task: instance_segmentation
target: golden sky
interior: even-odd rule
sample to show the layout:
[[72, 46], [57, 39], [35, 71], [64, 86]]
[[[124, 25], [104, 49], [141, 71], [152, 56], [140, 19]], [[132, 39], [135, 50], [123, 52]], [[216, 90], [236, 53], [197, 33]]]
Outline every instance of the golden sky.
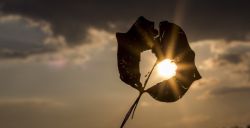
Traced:
[[[116, 56], [117, 48], [115, 32], [126, 32], [139, 15], [143, 15], [150, 20], [156, 21], [155, 26], [162, 20], [168, 20], [181, 26], [187, 34], [190, 45], [196, 54], [196, 65], [203, 78], [193, 84], [183, 98], [174, 103], [164, 103], [156, 101], [147, 94], [143, 95], [136, 112], [134, 119], [128, 121], [125, 128], [167, 128], [217, 128], [236, 126], [234, 125], [245, 126], [250, 123], [250, 103], [249, 99], [250, 93], [250, 28], [250, 16], [247, 10], [248, 5], [246, 1], [241, 0], [232, 2], [224, 1], [205, 1], [201, 2], [192, 0], [183, 2], [163, 1], [153, 2], [147, 1], [143, 2], [123, 1], [119, 3], [111, 0], [106, 3], [102, 1], [70, 2], [62, 2], [55, 6], [59, 2], [39, 1], [8, 1], [2, 0], [0, 4], [0, 126], [4, 128], [114, 128], [119, 127], [124, 115], [138, 94], [138, 92], [121, 81], [118, 73]], [[150, 58], [146, 58], [141, 70], [145, 70], [146, 66], [151, 64]]]

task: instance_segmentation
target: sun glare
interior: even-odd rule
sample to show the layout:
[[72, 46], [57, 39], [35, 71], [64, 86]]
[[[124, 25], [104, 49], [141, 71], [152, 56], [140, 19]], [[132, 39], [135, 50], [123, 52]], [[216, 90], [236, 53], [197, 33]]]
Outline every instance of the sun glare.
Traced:
[[157, 72], [158, 72], [160, 76], [167, 78], [170, 78], [176, 75], [176, 72], [177, 66], [174, 62], [169, 59], [166, 59], [162, 61], [157, 65]]

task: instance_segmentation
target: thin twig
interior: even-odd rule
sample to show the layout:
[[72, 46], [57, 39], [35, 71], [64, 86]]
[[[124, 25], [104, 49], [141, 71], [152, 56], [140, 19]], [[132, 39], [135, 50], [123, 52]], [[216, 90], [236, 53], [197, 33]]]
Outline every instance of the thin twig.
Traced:
[[154, 69], [157, 64], [157, 61], [156, 61], [149, 74], [147, 78], [144, 83], [143, 89], [145, 89], [145, 88], [150, 77]]
[[147, 77], [147, 78], [144, 83], [142, 91], [140, 89], [140, 94], [139, 95], [130, 108], [125, 117], [120, 127], [120, 128], [124, 128], [123, 127], [126, 123], [128, 119], [132, 112], [132, 114], [131, 118], [133, 119], [135, 111], [142, 95], [145, 91], [146, 90], [144, 90], [152, 73], [154, 69], [157, 64], [157, 61], [156, 61], [150, 72]]

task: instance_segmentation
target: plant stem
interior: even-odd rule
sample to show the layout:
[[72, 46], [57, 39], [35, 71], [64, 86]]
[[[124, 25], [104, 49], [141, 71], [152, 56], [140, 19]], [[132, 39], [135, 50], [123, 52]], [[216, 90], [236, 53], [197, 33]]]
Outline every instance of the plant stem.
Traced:
[[128, 119], [132, 112], [132, 114], [131, 118], [133, 119], [135, 111], [142, 95], [145, 91], [145, 88], [152, 73], [154, 69], [157, 64], [157, 60], [149, 73], [149, 76], [148, 74], [147, 78], [144, 83], [142, 90], [140, 90], [140, 94], [139, 95], [130, 108], [125, 117], [120, 127], [120, 128], [124, 128], [123, 127], [126, 123]]

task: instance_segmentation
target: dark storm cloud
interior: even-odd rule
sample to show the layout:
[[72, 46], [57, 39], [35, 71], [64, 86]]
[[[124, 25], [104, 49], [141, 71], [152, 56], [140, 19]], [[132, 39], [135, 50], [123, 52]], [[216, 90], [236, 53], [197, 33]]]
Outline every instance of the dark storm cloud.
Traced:
[[[240, 40], [244, 40], [250, 29], [250, 22], [249, 7], [250, 1], [244, 0], [232, 0], [234, 1], [223, 0], [219, 1], [215, 0], [199, 1], [201, 0], [192, 0], [176, 1], [170, 0], [148, 1], [149, 0], [139, 1], [128, 0], [124, 1], [112, 0], [95, 0], [79, 1], [81, 0], [73, 1], [62, 1], [54, 0], [56, 1], [40, 0], [2, 0], [1, 3], [2, 4], [1, 9], [4, 13], [11, 14], [18, 14], [38, 20], [44, 20], [50, 23], [55, 34], [65, 36], [69, 44], [72, 45], [77, 44], [83, 38], [87, 27], [94, 26], [115, 32], [116, 31], [126, 31], [130, 24], [134, 22], [138, 16], [143, 15], [151, 20], [157, 21], [168, 20], [181, 25], [188, 35], [190, 41], [213, 38], [223, 38], [233, 40], [239, 39]], [[109, 28], [109, 23], [117, 25], [116, 29]]]

